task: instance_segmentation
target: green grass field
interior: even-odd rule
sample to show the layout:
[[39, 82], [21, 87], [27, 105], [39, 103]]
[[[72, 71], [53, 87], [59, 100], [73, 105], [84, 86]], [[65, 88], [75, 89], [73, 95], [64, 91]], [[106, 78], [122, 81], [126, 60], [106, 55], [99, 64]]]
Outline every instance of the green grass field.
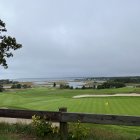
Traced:
[[[72, 97], [77, 95], [88, 94], [105, 94], [126, 93], [140, 93], [140, 88], [124, 88], [114, 89], [92, 90], [94, 89], [86, 90], [66, 90], [50, 88], [38, 87], [40, 88], [25, 89], [27, 90], [6, 91], [0, 94], [0, 107], [3, 108], [3, 107], [19, 109], [41, 110], [59, 111], [58, 110], [58, 108], [62, 107], [66, 107], [68, 108], [68, 112], [80, 112], [89, 113], [108, 114], [129, 115], [140, 116], [140, 97], [97, 97], [87, 98], [73, 99]], [[117, 139], [128, 140], [135, 140], [135, 139], [140, 137], [140, 127], [115, 126], [107, 125], [88, 125], [88, 127], [92, 127], [93, 133], [95, 132], [96, 135], [98, 140], [103, 140], [102, 138], [104, 137], [104, 140], [111, 140]], [[108, 102], [108, 105], [106, 105], [106, 102]]]
[[[73, 99], [72, 97], [76, 95], [89, 94], [105, 94], [126, 93], [139, 93], [140, 89], [138, 88], [123, 88], [117, 89], [97, 90], [63, 90], [50, 88], [33, 88], [35, 89], [21, 90], [13, 92], [4, 92], [0, 94], [0, 107], [14, 108], [25, 109], [42, 110], [46, 110], [57, 111], [59, 107], [66, 107], [68, 108], [68, 112], [82, 112], [91, 113], [108, 114], [112, 114], [131, 115], [135, 115], [140, 116], [140, 97], [97, 97], [87, 98]], [[106, 102], [108, 102], [108, 105], [106, 105]]]

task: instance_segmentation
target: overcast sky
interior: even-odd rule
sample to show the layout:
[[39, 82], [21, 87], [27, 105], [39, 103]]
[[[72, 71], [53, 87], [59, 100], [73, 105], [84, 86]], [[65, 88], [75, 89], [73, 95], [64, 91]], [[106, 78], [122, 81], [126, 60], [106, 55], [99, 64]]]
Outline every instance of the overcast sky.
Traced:
[[17, 41], [23, 45], [23, 48], [14, 52], [14, 57], [9, 59], [8, 60], [9, 69], [5, 69], [0, 66], [0, 79], [5, 78], [24, 78], [31, 77], [29, 78], [44, 77], [44, 78], [51, 77], [96, 76], [117, 76], [140, 75], [140, 0], [38, 0], [0, 0], [0, 19], [5, 22], [9, 35], [16, 37]]

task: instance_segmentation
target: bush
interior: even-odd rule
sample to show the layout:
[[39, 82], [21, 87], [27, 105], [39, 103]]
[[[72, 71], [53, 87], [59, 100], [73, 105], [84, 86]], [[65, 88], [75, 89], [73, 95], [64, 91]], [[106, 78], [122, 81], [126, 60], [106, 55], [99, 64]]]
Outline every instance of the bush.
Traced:
[[0, 92], [3, 92], [4, 88], [3, 90], [3, 85], [0, 85]]
[[75, 88], [78, 89], [96, 89], [95, 85], [91, 86], [86, 86], [84, 85], [80, 88]]
[[73, 89], [73, 87], [65, 84], [60, 84], [60, 89]]
[[22, 87], [21, 84], [17, 84], [17, 88], [20, 89]]
[[31, 86], [29, 85], [23, 84], [25, 85], [19, 84], [14, 84], [10, 87], [13, 89], [17, 89], [26, 88], [31, 88]]
[[70, 134], [69, 139], [76, 140], [85, 140], [89, 135], [89, 129], [81, 125], [80, 121], [79, 121], [73, 125], [72, 133], [71, 131]]
[[12, 89], [16, 88], [16, 85], [14, 83], [11, 87]]
[[59, 132], [58, 127], [52, 127], [52, 123], [50, 122], [46, 122], [46, 117], [41, 118], [40, 116], [34, 116], [36, 115], [32, 116], [32, 125], [34, 129], [37, 136], [44, 137], [45, 135], [53, 133], [54, 135], [54, 133], [58, 133]]
[[54, 87], [56, 87], [56, 83], [54, 81], [53, 86]]
[[21, 84], [14, 84], [10, 87], [14, 89], [16, 88], [20, 89], [22, 87]]
[[73, 86], [70, 86], [70, 89], [73, 89]]
[[22, 88], [31, 88], [31, 86], [26, 84], [22, 85]]

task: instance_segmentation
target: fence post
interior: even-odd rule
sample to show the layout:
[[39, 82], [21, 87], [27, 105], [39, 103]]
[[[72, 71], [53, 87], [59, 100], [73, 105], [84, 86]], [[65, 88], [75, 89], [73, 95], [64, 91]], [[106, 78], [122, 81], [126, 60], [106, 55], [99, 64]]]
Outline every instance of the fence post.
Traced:
[[[67, 140], [68, 134], [68, 126], [67, 122], [62, 122], [61, 120], [60, 125], [60, 134], [61, 140]], [[63, 112], [67, 112], [67, 108], [65, 107], [61, 107], [63, 108], [59, 108], [59, 111], [63, 113]]]

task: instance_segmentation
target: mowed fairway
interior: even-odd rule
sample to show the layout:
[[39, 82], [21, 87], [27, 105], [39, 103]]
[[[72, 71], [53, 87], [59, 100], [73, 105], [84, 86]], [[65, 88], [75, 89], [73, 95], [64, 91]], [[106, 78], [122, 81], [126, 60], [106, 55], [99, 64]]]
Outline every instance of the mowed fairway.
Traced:
[[17, 91], [13, 92], [4, 92], [0, 94], [0, 107], [3, 108], [5, 107], [10, 108], [37, 110], [43, 110], [58, 111], [59, 106], [60, 107], [66, 107], [68, 108], [68, 112], [84, 112], [89, 113], [108, 114], [112, 114], [131, 115], [135, 115], [140, 116], [140, 97], [97, 97], [85, 98], [73, 99], [72, 97], [76, 95], [89, 94], [104, 94], [125, 93], [139, 93], [140, 89], [138, 88], [124, 88], [118, 89], [98, 90], [64, 90], [49, 88], [33, 88], [35, 89], [30, 89]]

